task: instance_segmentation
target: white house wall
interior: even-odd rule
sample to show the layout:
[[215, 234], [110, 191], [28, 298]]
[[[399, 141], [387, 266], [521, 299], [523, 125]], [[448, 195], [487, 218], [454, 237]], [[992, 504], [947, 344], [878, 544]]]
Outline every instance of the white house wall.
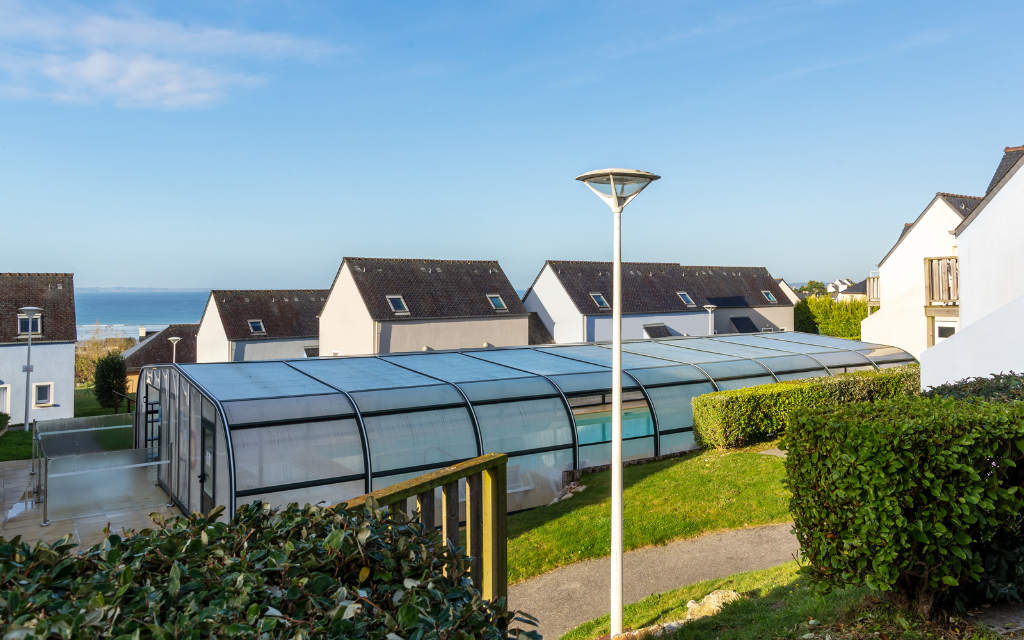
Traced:
[[[706, 336], [709, 332], [709, 320], [708, 315], [705, 311], [667, 314], [650, 314], [624, 315], [622, 319], [622, 331], [623, 339], [642, 339], [647, 337], [644, 332], [643, 325], [663, 323], [672, 335]], [[612, 318], [609, 314], [600, 316], [586, 316], [587, 333], [585, 341], [612, 341]]]
[[341, 355], [358, 355], [375, 353], [375, 324], [367, 309], [352, 275], [348, 263], [343, 263], [322, 310], [319, 321], [320, 356]]
[[747, 316], [759, 330], [768, 329], [775, 331], [795, 331], [794, 320], [794, 306], [780, 306], [778, 307], [725, 308], [717, 308], [714, 312], [716, 334], [729, 334], [738, 332], [735, 326], [731, 321], [731, 317]]
[[319, 342], [318, 338], [299, 338], [295, 339], [271, 339], [244, 341], [232, 341], [231, 346], [231, 361], [245, 361], [283, 359], [301, 358], [305, 357], [304, 347], [318, 347]]
[[1024, 294], [1024, 172], [1016, 172], [1009, 179], [958, 238], [960, 274], [960, 317], [962, 330]]
[[[949, 233], [963, 220], [940, 198], [936, 198], [895, 250], [879, 268], [880, 308], [861, 322], [861, 334], [864, 341], [897, 346], [919, 359], [927, 347], [928, 320], [924, 313], [925, 297], [924, 258], [954, 255], [955, 238]], [[964, 296], [963, 264], [961, 260], [960, 292]]]
[[210, 295], [197, 336], [197, 363], [222, 362], [229, 361], [230, 357], [229, 342], [216, 304], [215, 297]]
[[[45, 420], [74, 417], [74, 377], [75, 343], [58, 343], [32, 345], [33, 372], [30, 380], [33, 386], [39, 383], [52, 383], [52, 407], [32, 407], [32, 419]], [[0, 386], [7, 386], [7, 406], [0, 409], [11, 416], [11, 424], [24, 424], [25, 374], [22, 369], [26, 362], [27, 346], [18, 344], [14, 345], [0, 345]]]
[[555, 342], [559, 344], [585, 342], [583, 317], [562, 285], [550, 265], [546, 263], [537, 280], [524, 300], [524, 304], [529, 312], [536, 312]]
[[528, 316], [486, 318], [407, 320], [380, 323], [379, 353], [391, 353], [421, 351], [426, 347], [431, 350], [440, 350], [466, 348], [478, 348], [487, 345], [498, 347], [528, 345]]

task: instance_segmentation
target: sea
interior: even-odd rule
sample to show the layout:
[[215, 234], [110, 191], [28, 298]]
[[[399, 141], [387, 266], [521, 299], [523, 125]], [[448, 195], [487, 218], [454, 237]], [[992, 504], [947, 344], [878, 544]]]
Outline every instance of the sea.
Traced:
[[172, 324], [198, 323], [201, 317], [209, 295], [209, 290], [168, 291], [118, 291], [85, 289], [75, 291], [75, 299], [79, 341], [95, 337], [139, 337], [141, 328], [158, 331]]

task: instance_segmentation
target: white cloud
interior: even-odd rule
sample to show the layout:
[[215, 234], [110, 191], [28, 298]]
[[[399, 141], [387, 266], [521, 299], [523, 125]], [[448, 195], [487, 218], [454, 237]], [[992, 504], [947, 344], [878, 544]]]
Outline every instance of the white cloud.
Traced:
[[332, 53], [336, 50], [321, 42], [273, 32], [251, 32], [205, 26], [186, 26], [146, 16], [123, 16], [101, 15], [71, 4], [61, 14], [29, 7], [14, 0], [0, 0], [0, 97], [20, 99], [42, 98], [57, 101], [106, 102], [120, 107], [185, 108], [203, 106], [223, 100], [232, 89], [260, 85], [264, 80], [257, 71], [239, 70], [252, 65], [250, 61], [289, 58], [307, 60]]

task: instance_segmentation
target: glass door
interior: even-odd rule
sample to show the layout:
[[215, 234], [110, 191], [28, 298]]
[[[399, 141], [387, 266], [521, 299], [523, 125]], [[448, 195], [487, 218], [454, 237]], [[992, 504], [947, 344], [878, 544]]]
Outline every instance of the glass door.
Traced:
[[215, 450], [215, 426], [213, 422], [207, 421], [204, 414], [202, 425], [202, 437], [201, 450], [202, 454], [201, 471], [199, 476], [202, 513], [207, 514], [214, 506], [214, 490], [215, 474], [214, 470]]

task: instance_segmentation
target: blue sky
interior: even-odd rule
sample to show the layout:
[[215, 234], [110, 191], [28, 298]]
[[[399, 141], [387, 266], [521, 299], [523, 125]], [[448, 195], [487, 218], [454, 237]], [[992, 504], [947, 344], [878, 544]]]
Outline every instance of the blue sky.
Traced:
[[74, 271], [77, 286], [265, 288], [328, 287], [343, 256], [499, 259], [516, 288], [527, 287], [546, 259], [607, 260], [611, 254], [611, 213], [573, 176], [591, 169], [621, 165], [663, 175], [624, 211], [624, 259], [692, 264], [762, 265], [790, 280], [864, 278], [937, 191], [982, 195], [1006, 145], [1023, 145], [1021, 2], [645, 2], [367, 3], [307, 1], [43, 3], [0, 1], [0, 271]]

